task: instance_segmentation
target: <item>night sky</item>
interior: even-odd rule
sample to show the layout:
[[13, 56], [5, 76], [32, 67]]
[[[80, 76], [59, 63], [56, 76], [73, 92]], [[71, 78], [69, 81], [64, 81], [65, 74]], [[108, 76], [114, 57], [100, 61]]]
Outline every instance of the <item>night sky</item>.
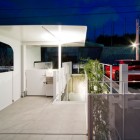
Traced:
[[135, 22], [136, 18], [140, 17], [140, 0], [31, 0], [0, 0], [0, 24], [3, 25], [30, 25], [34, 24], [35, 25], [40, 24], [73, 25], [84, 25], [88, 26], [88, 31], [87, 38], [92, 40], [101, 34], [108, 35], [122, 35], [126, 33], [135, 33]]

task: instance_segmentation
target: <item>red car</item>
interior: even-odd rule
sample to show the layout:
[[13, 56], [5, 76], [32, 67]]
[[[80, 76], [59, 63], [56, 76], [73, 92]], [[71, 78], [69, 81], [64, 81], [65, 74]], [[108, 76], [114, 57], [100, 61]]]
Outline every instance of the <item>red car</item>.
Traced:
[[[140, 61], [136, 60], [129, 60], [125, 59], [127, 60], [116, 60], [114, 64], [112, 66], [112, 79], [116, 81], [119, 81], [119, 64], [128, 64], [128, 68], [129, 72], [131, 70], [140, 70]], [[140, 81], [140, 74], [130, 75], [129, 73], [128, 80], [129, 81]], [[105, 66], [105, 75], [109, 77], [110, 77], [110, 66]]]

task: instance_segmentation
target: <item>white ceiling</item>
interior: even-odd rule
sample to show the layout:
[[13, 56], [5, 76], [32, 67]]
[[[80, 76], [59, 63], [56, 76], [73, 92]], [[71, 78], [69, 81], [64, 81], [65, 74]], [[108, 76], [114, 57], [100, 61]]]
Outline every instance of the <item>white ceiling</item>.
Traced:
[[27, 45], [42, 45], [46, 46], [47, 45], [51, 45], [55, 46], [59, 44], [60, 42], [62, 45], [63, 46], [84, 46], [85, 44], [87, 29], [87, 27], [85, 26], [73, 26], [55, 25], [25, 25], [19, 26], [13, 25], [15, 26], [0, 26], [0, 34], [3, 35], [14, 38], [14, 39], [18, 40]]

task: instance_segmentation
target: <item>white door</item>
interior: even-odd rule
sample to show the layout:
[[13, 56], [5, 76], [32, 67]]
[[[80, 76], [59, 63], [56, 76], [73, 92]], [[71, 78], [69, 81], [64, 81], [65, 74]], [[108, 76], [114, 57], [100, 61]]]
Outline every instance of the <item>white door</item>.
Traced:
[[45, 80], [46, 76], [46, 71], [44, 70], [38, 69], [34, 69], [36, 70], [27, 70], [26, 73], [26, 78], [27, 82], [26, 80], [27, 84], [26, 86], [27, 88], [27, 95], [46, 95], [46, 86], [45, 82], [46, 78]]

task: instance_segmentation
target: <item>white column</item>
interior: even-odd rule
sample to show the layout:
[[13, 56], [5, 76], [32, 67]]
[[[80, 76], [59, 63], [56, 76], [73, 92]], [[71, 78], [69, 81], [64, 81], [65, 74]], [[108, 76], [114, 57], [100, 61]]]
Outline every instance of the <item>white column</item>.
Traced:
[[61, 44], [62, 46], [61, 41], [61, 34], [62, 30], [61, 29], [61, 25], [58, 26], [58, 31], [59, 35], [58, 38], [59, 42], [58, 47], [58, 69], [62, 68], [61, 67]]
[[22, 94], [23, 97], [26, 90], [26, 79], [25, 75], [26, 65], [26, 45], [22, 45], [22, 50], [21, 48], [22, 53], [21, 51], [22, 56], [21, 63], [21, 76], [22, 74], [21, 79], [21, 88], [22, 92], [21, 90]]
[[120, 64], [119, 69], [119, 80], [120, 78], [119, 82], [120, 80], [119, 85], [119, 92], [120, 94], [124, 93], [122, 94], [127, 94], [128, 92], [128, 64]]
[[125, 116], [125, 112], [124, 112], [126, 107], [127, 110], [128, 106], [128, 96], [124, 94], [128, 94], [128, 64], [120, 64], [119, 73], [120, 71], [119, 76], [120, 74], [119, 80], [120, 78], [119, 86], [119, 90], [120, 92], [119, 93], [124, 95], [120, 96], [119, 94], [119, 99], [120, 105], [122, 109], [122, 119], [123, 117], [122, 122], [122, 139], [124, 139], [124, 131], [125, 123], [124, 125]]
[[62, 68], [61, 67], [61, 61], [62, 63], [61, 56], [61, 43], [59, 43], [58, 48], [58, 69]]

